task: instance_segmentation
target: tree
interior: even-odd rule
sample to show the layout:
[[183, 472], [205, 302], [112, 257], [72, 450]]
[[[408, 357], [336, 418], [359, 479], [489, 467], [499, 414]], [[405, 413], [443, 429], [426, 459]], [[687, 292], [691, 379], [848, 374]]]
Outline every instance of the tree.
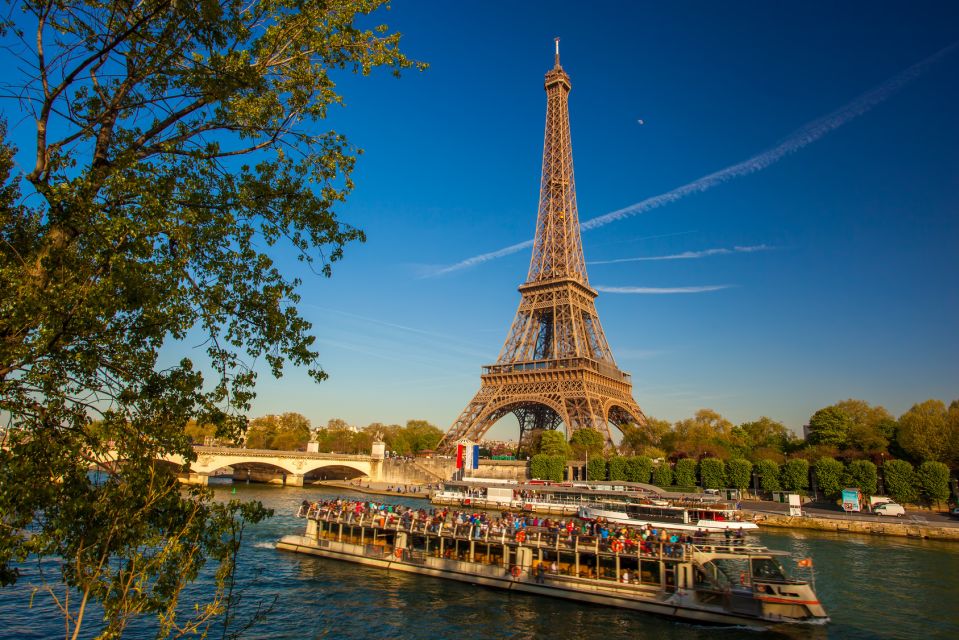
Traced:
[[899, 418], [897, 436], [899, 446], [915, 461], [942, 461], [950, 458], [951, 453], [949, 449], [951, 436], [947, 419], [948, 413], [946, 406], [942, 401], [931, 399], [913, 406]]
[[568, 458], [570, 450], [563, 433], [557, 430], [544, 430], [540, 442], [540, 452], [546, 455], [555, 456], [562, 456], [564, 460]]
[[590, 458], [602, 458], [606, 442], [603, 435], [593, 428], [582, 428], [575, 431], [569, 439], [569, 444], [575, 459], [584, 460], [587, 456]]
[[613, 456], [609, 458], [608, 463], [609, 479], [612, 481], [624, 481], [628, 479], [627, 474], [627, 458], [620, 456]]
[[649, 457], [641, 456], [634, 456], [627, 459], [626, 474], [626, 479], [631, 482], [649, 483], [653, 469], [653, 462]]
[[834, 498], [838, 496], [843, 488], [844, 468], [842, 463], [830, 457], [821, 457], [814, 463], [814, 469], [817, 485], [820, 491], [828, 498]]
[[726, 465], [721, 459], [715, 458], [706, 458], [700, 461], [700, 475], [703, 488], [712, 489], [720, 489], [726, 486]]
[[684, 458], [675, 462], [673, 473], [673, 481], [677, 486], [686, 487], [696, 487], [696, 460], [689, 458]]
[[761, 448], [773, 450], [782, 453], [791, 434], [784, 424], [762, 415], [757, 421], [743, 423], [734, 429], [744, 440], [749, 451]]
[[246, 433], [245, 444], [246, 448], [251, 449], [268, 449], [272, 448], [272, 442], [276, 435], [279, 429], [279, 423], [278, 416], [271, 415], [256, 418], [250, 422], [249, 427]]
[[[293, 451], [304, 447], [311, 437], [310, 424], [309, 420], [300, 414], [292, 412], [288, 412], [281, 415], [270, 415], [257, 418], [251, 421], [247, 434], [246, 447], [250, 449], [268, 449]], [[320, 450], [328, 451], [333, 449], [324, 449]]]
[[780, 469], [779, 465], [773, 460], [764, 459], [759, 461], [756, 466], [756, 471], [760, 478], [760, 487], [765, 491], [780, 491], [780, 480], [779, 482]]
[[851, 448], [867, 453], [875, 454], [886, 451], [895, 428], [895, 422], [887, 410], [881, 406], [872, 407], [865, 401], [853, 399], [848, 399], [837, 403], [834, 406], [844, 412], [851, 420], [847, 436], [846, 444]]
[[733, 424], [718, 413], [710, 409], [700, 409], [693, 418], [677, 422], [672, 431], [664, 435], [661, 440], [663, 448], [670, 452], [683, 452], [689, 456], [697, 458], [703, 454], [708, 453], [722, 457], [728, 456], [731, 447], [741, 445], [733, 431]]
[[[237, 441], [243, 433], [256, 379], [254, 360], [279, 377], [286, 363], [305, 367], [318, 382], [324, 378], [307, 321], [296, 311], [299, 281], [283, 276], [270, 255], [291, 252], [327, 276], [349, 242], [363, 240], [363, 233], [338, 220], [333, 208], [349, 194], [355, 151], [341, 134], [317, 128], [330, 106], [342, 103], [329, 74], [385, 67], [397, 71], [415, 65], [398, 51], [398, 34], [355, 27], [354, 20], [382, 4], [376, 0], [278, 0], [274, 2], [25, 0], [15, 28], [3, 24], [4, 46], [23, 63], [7, 69], [5, 95], [15, 97], [35, 122], [33, 164], [23, 178], [31, 194], [27, 201], [4, 199], [0, 213], [0, 410], [12, 429], [0, 457], [0, 583], [17, 579], [15, 560], [29, 555], [64, 558], [60, 577], [81, 604], [66, 616], [66, 636], [78, 631], [88, 602], [100, 602], [106, 635], [118, 635], [138, 615], [160, 615], [165, 633], [191, 625], [191, 610], [202, 616], [221, 612], [225, 571], [217, 571], [217, 589], [208, 591], [211, 607], [177, 607], [180, 592], [208, 558], [227, 569], [238, 519], [264, 517], [260, 507], [215, 503], [208, 491], [180, 488], [151, 461], [169, 456], [196, 459], [184, 428], [190, 418], [215, 426], [217, 437]], [[196, 367], [188, 357], [171, 364], [157, 358], [162, 345], [193, 338], [203, 334], [210, 366]], [[127, 462], [104, 483], [92, 484], [86, 467], [112, 449]], [[88, 429], [95, 418], [104, 424], [107, 440]], [[12, 189], [8, 167], [4, 190]]]
[[605, 459], [601, 457], [591, 457], [587, 464], [587, 479], [591, 481], [601, 481], [606, 479], [607, 463]]
[[647, 416], [647, 421], [645, 425], [628, 424], [622, 427], [623, 437], [619, 448], [622, 453], [634, 455], [641, 454], [643, 447], [658, 447], [663, 437], [670, 429], [670, 422]]
[[883, 475], [887, 493], [898, 502], [903, 504], [913, 502], [918, 498], [918, 492], [915, 474], [912, 465], [902, 460], [890, 460], [883, 465]]
[[959, 400], [954, 400], [949, 407], [946, 418], [947, 435], [949, 456], [941, 461], [948, 465], [954, 472], [959, 472]]
[[868, 460], [854, 460], [848, 466], [845, 477], [845, 484], [850, 487], [857, 487], [866, 496], [871, 496], [877, 493], [877, 466]]
[[444, 432], [434, 425], [425, 420], [408, 420], [405, 429], [410, 447], [410, 453], [414, 454], [426, 450], [434, 450], [444, 436]]
[[836, 406], [829, 406], [815, 412], [809, 422], [808, 443], [814, 445], [822, 444], [842, 448], [846, 446], [849, 432], [853, 425], [853, 421], [844, 410]]
[[753, 465], [750, 461], [740, 458], [733, 458], [727, 464], [727, 474], [729, 486], [741, 490], [749, 489]]
[[553, 456], [545, 454], [535, 454], [530, 461], [530, 473], [533, 478], [537, 479], [554, 481], [558, 482], [563, 480], [563, 473], [566, 461], [562, 456]]
[[666, 461], [656, 466], [653, 472], [652, 477], [653, 484], [662, 487], [670, 487], [673, 483], [673, 473], [671, 467]]
[[214, 437], [216, 430], [215, 425], [199, 424], [194, 420], [189, 420], [184, 428], [184, 432], [191, 440], [195, 444], [203, 445], [207, 437]]
[[389, 449], [403, 455], [413, 455], [420, 451], [434, 449], [445, 434], [440, 429], [424, 420], [409, 420], [405, 427], [399, 428], [392, 432], [386, 442]]
[[924, 499], [930, 502], [940, 502], [949, 499], [949, 469], [945, 464], [935, 461], [925, 461], [916, 470], [916, 480], [920, 494]]
[[787, 461], [781, 468], [781, 483], [784, 489], [791, 491], [799, 491], [809, 487], [809, 464], [807, 460], [803, 459], [794, 458]]

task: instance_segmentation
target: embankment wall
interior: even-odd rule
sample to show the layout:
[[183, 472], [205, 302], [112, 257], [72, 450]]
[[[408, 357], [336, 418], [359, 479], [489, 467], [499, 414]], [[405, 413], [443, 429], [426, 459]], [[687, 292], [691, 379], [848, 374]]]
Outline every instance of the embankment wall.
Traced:
[[907, 520], [897, 521], [845, 520], [804, 516], [803, 517], [767, 514], [757, 514], [755, 521], [760, 527], [806, 529], [833, 532], [920, 538], [959, 541], [959, 528], [941, 527]]

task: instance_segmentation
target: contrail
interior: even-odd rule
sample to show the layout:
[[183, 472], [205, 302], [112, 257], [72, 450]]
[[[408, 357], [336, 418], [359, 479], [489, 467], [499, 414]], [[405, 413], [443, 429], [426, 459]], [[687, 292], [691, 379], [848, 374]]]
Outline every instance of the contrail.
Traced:
[[608, 293], [631, 294], [675, 294], [698, 293], [716, 291], [730, 288], [734, 285], [714, 285], [664, 288], [650, 287], [612, 287], [599, 285], [594, 287], [597, 291]]
[[658, 256], [648, 256], [595, 261], [586, 262], [590, 265], [598, 265], [623, 263], [645, 261], [659, 261], [672, 260], [695, 259], [719, 255], [727, 255], [737, 253], [750, 253], [770, 250], [773, 248], [763, 244], [764, 245], [744, 246], [736, 246], [732, 248], [719, 248], [696, 251], [686, 251], [682, 253]]
[[481, 254], [451, 265], [434, 270], [425, 277], [433, 277], [460, 270], [498, 258], [512, 254], [532, 246], [534, 242], [533, 240], [528, 240], [492, 252]]
[[[959, 47], [959, 42], [954, 42], [834, 111], [804, 125], [790, 135], [781, 143], [746, 160], [705, 176], [665, 193], [654, 196], [629, 206], [583, 222], [581, 226], [582, 230], [591, 230], [672, 203], [692, 194], [706, 191], [735, 178], [746, 176], [771, 166], [786, 156], [799, 150], [818, 140], [830, 132], [864, 114], [890, 97], [923, 74], [926, 70]], [[533, 241], [529, 240], [499, 250], [478, 255], [434, 271], [432, 275], [440, 275], [460, 270], [515, 253], [532, 245]]]

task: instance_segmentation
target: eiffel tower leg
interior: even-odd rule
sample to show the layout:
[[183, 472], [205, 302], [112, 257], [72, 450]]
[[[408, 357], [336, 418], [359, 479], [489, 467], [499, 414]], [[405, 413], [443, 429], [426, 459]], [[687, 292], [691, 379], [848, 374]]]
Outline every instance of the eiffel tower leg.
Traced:
[[573, 433], [581, 429], [590, 428], [600, 433], [604, 440], [604, 448], [608, 450], [613, 446], [612, 436], [602, 406], [601, 400], [597, 398], [590, 398], [577, 397], [567, 399], [567, 407], [570, 417], [570, 422], [567, 428], [569, 437], [572, 438]]
[[477, 418], [482, 414], [488, 403], [488, 395], [482, 390], [473, 398], [438, 444], [436, 450], [447, 453], [451, 453], [457, 441], [467, 438], [478, 441], [485, 429], [480, 433], [476, 432], [481, 425], [477, 424]]

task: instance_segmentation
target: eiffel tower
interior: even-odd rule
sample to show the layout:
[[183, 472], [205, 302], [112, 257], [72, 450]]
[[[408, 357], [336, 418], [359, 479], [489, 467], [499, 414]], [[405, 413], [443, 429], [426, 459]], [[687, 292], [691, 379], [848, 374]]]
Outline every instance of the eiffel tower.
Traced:
[[437, 448], [449, 452], [464, 437], [478, 442], [497, 420], [512, 412], [520, 424], [519, 450], [527, 451], [537, 433], [565, 425], [568, 438], [578, 429], [593, 428], [604, 436], [607, 447], [613, 445], [609, 425], [646, 424], [646, 418], [632, 396], [630, 375], [617, 368], [593, 302], [599, 294], [589, 286], [582, 246], [575, 191], [568, 109], [571, 80], [560, 65], [559, 42], [556, 38], [555, 66], [546, 74], [547, 114], [539, 205], [532, 257], [526, 282], [519, 287], [521, 302], [496, 363], [483, 367], [480, 389], [449, 430]]

